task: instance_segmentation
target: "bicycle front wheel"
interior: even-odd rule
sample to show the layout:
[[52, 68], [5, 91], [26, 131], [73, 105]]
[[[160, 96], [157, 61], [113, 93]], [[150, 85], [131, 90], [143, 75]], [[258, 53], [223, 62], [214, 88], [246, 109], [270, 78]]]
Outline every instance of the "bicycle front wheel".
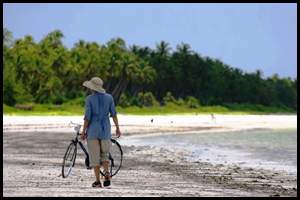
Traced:
[[73, 141], [68, 147], [65, 153], [64, 158], [62, 164], [62, 176], [63, 178], [67, 178], [70, 173], [72, 168], [75, 164], [77, 149], [77, 147], [75, 143]]
[[[120, 145], [116, 140], [112, 139], [111, 140], [111, 145], [109, 153], [109, 161], [110, 159], [109, 165], [110, 177], [111, 177], [117, 174], [117, 173], [121, 167], [122, 163], [122, 159], [123, 153], [122, 149]], [[105, 174], [105, 172], [103, 166], [101, 166], [100, 172], [103, 177]]]

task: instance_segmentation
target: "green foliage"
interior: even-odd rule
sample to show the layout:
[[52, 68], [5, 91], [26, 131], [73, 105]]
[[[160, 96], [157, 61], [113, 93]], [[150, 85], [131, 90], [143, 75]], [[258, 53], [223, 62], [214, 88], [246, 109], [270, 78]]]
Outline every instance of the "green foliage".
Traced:
[[66, 102], [64, 102], [64, 104], [74, 106], [72, 105], [84, 107], [85, 105], [85, 97], [78, 97], [78, 98], [70, 100]]
[[148, 92], [144, 94], [140, 92], [137, 97], [138, 104], [135, 105], [141, 107], [145, 106], [149, 107], [154, 106], [158, 106], [160, 105], [158, 101], [156, 101], [152, 93], [153, 92]]
[[63, 96], [55, 96], [57, 97], [53, 97], [52, 102], [54, 104], [60, 105], [61, 104], [68, 102], [68, 99]]
[[79, 91], [72, 89], [70, 92], [66, 93], [65, 98], [69, 100], [75, 99], [78, 98], [84, 97], [85, 95], [83, 91]]
[[163, 98], [163, 100], [166, 104], [166, 102], [171, 102], [175, 104], [177, 104], [177, 100], [173, 97], [171, 92], [167, 92], [166, 96]]
[[6, 114], [8, 114], [13, 113], [17, 111], [17, 109], [8, 105], [4, 103], [3, 104], [3, 115]]
[[3, 104], [3, 115], [16, 116], [82, 116], [84, 112], [84, 108], [80, 105], [78, 105], [62, 104], [61, 107], [53, 109], [49, 109], [50, 106], [56, 106], [52, 104], [39, 104], [29, 103], [34, 105], [34, 109], [30, 110], [23, 110], [12, 107], [5, 104]]
[[177, 105], [180, 106], [184, 106], [185, 104], [184, 100], [181, 98], [180, 97], [177, 101]]
[[139, 106], [140, 108], [143, 104], [144, 106], [144, 94], [141, 92], [139, 92], [137, 96], [138, 101], [140, 106]]
[[132, 98], [130, 102], [130, 106], [134, 106], [141, 107], [141, 105], [138, 98], [134, 97], [136, 98]]
[[197, 100], [192, 96], [187, 96], [186, 100], [187, 104], [186, 102], [188, 108], [199, 108], [200, 106]]
[[210, 106], [217, 105], [222, 105], [222, 101], [221, 98], [217, 97], [219, 98], [210, 97], [207, 101], [206, 105]]
[[290, 108], [285, 108], [277, 107], [274, 102], [273, 102], [271, 106], [265, 106], [258, 104], [243, 103], [243, 104], [234, 103], [230, 104], [231, 103], [225, 103], [222, 105], [226, 107], [231, 111], [241, 111], [250, 112], [252, 111], [262, 113], [296, 113], [296, 111]]
[[15, 80], [13, 76], [13, 73], [5, 72], [9, 69], [7, 68], [6, 68], [3, 75], [3, 103], [7, 104], [7, 105], [11, 106], [15, 105], [17, 101], [16, 100], [17, 91], [16, 90], [16, 85]]
[[4, 103], [11, 106], [15, 105], [16, 103], [20, 103], [31, 102], [33, 99], [31, 95], [27, 93], [21, 81], [16, 79], [16, 75], [15, 72], [12, 67], [8, 66], [7, 65], [3, 71], [3, 103]]
[[270, 105], [270, 107], [272, 107], [276, 108], [277, 107], [275, 103], [273, 102], [271, 102]]
[[213, 106], [194, 108], [188, 108], [184, 106], [179, 106], [172, 102], [166, 102], [166, 105], [162, 107], [158, 106], [149, 107], [145, 107], [141, 108], [136, 106], [128, 107], [127, 108], [117, 107], [117, 109], [119, 113], [123, 113], [135, 115], [186, 115], [205, 114], [210, 115], [210, 113], [219, 114], [231, 114], [229, 113], [236, 114], [247, 114], [247, 112], [236, 112], [229, 111], [226, 107], [220, 106]]
[[63, 33], [59, 30], [55, 30], [46, 35], [42, 40], [36, 43], [32, 37], [28, 35], [23, 39], [14, 40], [10, 31], [3, 27], [3, 102], [8, 105], [30, 102], [38, 104], [60, 104], [84, 106], [84, 99], [90, 90], [82, 86], [83, 82], [97, 75], [103, 79], [105, 91], [113, 96], [116, 105], [122, 105], [125, 110], [128, 106], [145, 107], [160, 107], [159, 101], [164, 105], [178, 109], [200, 109], [204, 106], [226, 105], [231, 110], [252, 110], [256, 112], [263, 112], [267, 110], [274, 112], [280, 111], [297, 112], [297, 79], [281, 78], [276, 74], [263, 80], [260, 69], [253, 73], [246, 73], [239, 69], [230, 67], [219, 60], [200, 56], [200, 54], [191, 50], [190, 45], [183, 43], [177, 45], [176, 50], [172, 52], [168, 42], [162, 41], [156, 45], [156, 49], [152, 50], [147, 47], [132, 46], [128, 50], [123, 39], [119, 38], [114, 38], [101, 46], [95, 42], [87, 42], [80, 40], [74, 44], [74, 48], [69, 50], [62, 44]]
[[130, 105], [129, 100], [128, 102], [127, 98], [125, 94], [122, 94], [119, 100], [118, 105], [119, 106], [121, 106], [123, 108], [129, 107]]
[[154, 98], [152, 92], [147, 92], [149, 93], [145, 93], [144, 96], [144, 106], [153, 106], [154, 104], [155, 99]]

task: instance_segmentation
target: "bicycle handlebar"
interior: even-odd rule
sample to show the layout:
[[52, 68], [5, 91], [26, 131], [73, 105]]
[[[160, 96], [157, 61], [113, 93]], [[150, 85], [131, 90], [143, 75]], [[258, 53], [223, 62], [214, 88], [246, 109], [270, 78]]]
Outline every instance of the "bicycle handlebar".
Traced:
[[78, 133], [80, 132], [80, 130], [83, 125], [77, 124], [78, 123], [73, 123], [71, 120], [69, 124], [70, 127], [70, 124], [73, 124], [77, 126], [73, 129], [77, 132], [77, 135], [82, 135]]
[[[83, 125], [78, 124], [71, 121], [70, 120], [69, 127], [71, 123], [72, 124], [73, 124], [77, 126], [77, 127], [74, 128], [76, 132], [77, 130], [79, 136], [80, 135], [82, 134], [79, 134], [79, 131]], [[117, 140], [118, 139], [117, 136], [111, 136], [111, 138]]]
[[84, 126], [76, 123], [72, 123], [74, 122], [70, 121], [69, 125], [69, 127], [71, 123], [72, 124], [82, 127], [80, 126]]

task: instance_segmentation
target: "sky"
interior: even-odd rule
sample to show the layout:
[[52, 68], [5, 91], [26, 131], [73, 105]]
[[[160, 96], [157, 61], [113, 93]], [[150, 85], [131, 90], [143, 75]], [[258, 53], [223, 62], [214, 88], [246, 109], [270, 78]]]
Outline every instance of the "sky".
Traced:
[[13, 35], [13, 39], [24, 39], [26, 35], [32, 36], [36, 44], [48, 34], [59, 29], [63, 34], [62, 43], [70, 50], [80, 40], [87, 42], [95, 42], [101, 45], [105, 45], [114, 38], [122, 38], [127, 48], [133, 45], [149, 48], [156, 51], [156, 45], [163, 41], [170, 44], [171, 52], [176, 51], [177, 45], [188, 44], [191, 50], [203, 57], [208, 57], [219, 60], [233, 68], [239, 68], [245, 73], [256, 73], [256, 69], [262, 71], [262, 78], [267, 78], [277, 74], [281, 78], [297, 78], [297, 3], [291, 3], [204, 3], [73, 3], [3, 3], [3, 28], [7, 28]]

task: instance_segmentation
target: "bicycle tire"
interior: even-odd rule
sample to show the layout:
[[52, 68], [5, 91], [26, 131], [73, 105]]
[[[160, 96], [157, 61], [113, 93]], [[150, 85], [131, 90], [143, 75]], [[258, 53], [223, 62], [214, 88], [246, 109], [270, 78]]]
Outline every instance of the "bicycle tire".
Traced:
[[77, 146], [73, 141], [68, 147], [65, 153], [62, 164], [62, 176], [63, 178], [67, 178], [70, 173], [72, 168], [75, 164], [76, 157], [77, 151]]
[[[116, 140], [112, 139], [111, 140], [111, 145], [109, 153], [109, 158], [110, 160], [109, 165], [110, 177], [112, 177], [117, 174], [117, 173], [121, 167], [122, 163], [122, 159], [123, 153], [122, 149], [120, 145]], [[101, 166], [100, 173], [103, 177], [105, 174], [105, 172], [103, 166]]]

